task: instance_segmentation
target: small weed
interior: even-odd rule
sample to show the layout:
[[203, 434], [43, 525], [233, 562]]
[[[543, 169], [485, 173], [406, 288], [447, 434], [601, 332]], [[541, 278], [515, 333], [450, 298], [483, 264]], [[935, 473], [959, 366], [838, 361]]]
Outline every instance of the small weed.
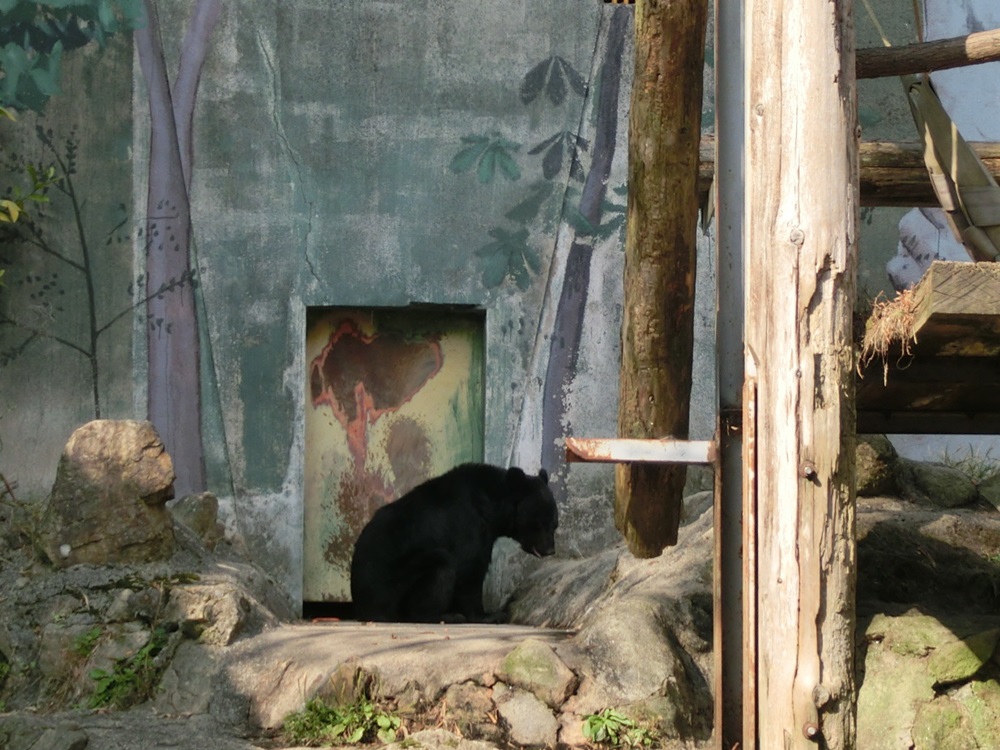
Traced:
[[950, 453], [946, 448], [942, 454], [941, 463], [961, 471], [967, 475], [977, 487], [1000, 474], [1000, 460], [991, 456], [992, 448], [988, 449], [983, 453], [978, 453], [971, 444], [967, 455], [955, 455]]
[[596, 744], [600, 744], [615, 748], [644, 748], [652, 746], [658, 740], [655, 730], [639, 726], [636, 721], [612, 709], [605, 709], [599, 713], [586, 716], [583, 725], [583, 733], [586, 739]]
[[395, 741], [400, 719], [384, 710], [367, 697], [361, 695], [352, 703], [334, 706], [328, 705], [322, 698], [314, 698], [308, 701], [303, 710], [289, 715], [284, 722], [284, 733], [293, 743], [314, 746], [325, 744], [353, 744], [378, 740], [384, 743]]
[[159, 669], [155, 662], [155, 658], [166, 644], [167, 638], [166, 632], [161, 628], [157, 628], [152, 633], [148, 642], [130, 658], [119, 660], [111, 672], [100, 669], [93, 669], [88, 676], [95, 681], [95, 690], [88, 703], [91, 708], [126, 708], [136, 704], [150, 697], [159, 675]]
[[102, 630], [99, 626], [95, 626], [90, 630], [80, 635], [74, 640], [73, 647], [73, 652], [83, 658], [88, 657], [92, 652], [102, 634]]

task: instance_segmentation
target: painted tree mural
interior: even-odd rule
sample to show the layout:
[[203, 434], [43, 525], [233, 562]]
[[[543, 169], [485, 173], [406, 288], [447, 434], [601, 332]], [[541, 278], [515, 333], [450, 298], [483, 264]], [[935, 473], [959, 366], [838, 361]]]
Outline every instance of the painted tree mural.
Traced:
[[[181, 495], [205, 489], [206, 479], [201, 419], [200, 342], [195, 298], [196, 272], [193, 262], [190, 198], [194, 108], [199, 81], [213, 31], [222, 8], [221, 0], [199, 0], [193, 6], [175, 78], [171, 82], [165, 60], [156, 0], [94, 0], [70, 4], [62, 2], [27, 2], [20, 0], [0, 7], [0, 103], [42, 111], [48, 98], [59, 91], [60, 63], [64, 52], [95, 42], [102, 44], [113, 34], [132, 31], [148, 92], [151, 122], [147, 204], [142, 234], [146, 256], [145, 293], [139, 295], [139, 303], [147, 306], [148, 413], [173, 457], [177, 475], [176, 492]], [[27, 240], [83, 274], [93, 307], [93, 270], [88, 239], [80, 226], [80, 260], [42, 243], [37, 223]], [[101, 416], [95, 341], [111, 322], [100, 323], [91, 313], [89, 345], [62, 338], [61, 342], [92, 360], [95, 416]], [[60, 188], [72, 202], [79, 219], [82, 202], [72, 189], [73, 161], [69, 150], [60, 157], [49, 131], [40, 134], [62, 169]], [[41, 279], [39, 293], [59, 293], [58, 277]], [[14, 319], [3, 321], [26, 329], [31, 337], [54, 334]]]
[[[577, 227], [563, 274], [562, 290], [556, 307], [555, 324], [549, 342], [549, 354], [544, 385], [542, 421], [542, 465], [550, 468], [557, 497], [565, 496], [565, 462], [562, 437], [568, 432], [566, 421], [567, 391], [576, 369], [590, 285], [591, 262], [594, 250], [594, 235]], [[627, 6], [610, 10], [611, 17], [600, 75], [601, 86], [596, 99], [596, 128], [591, 164], [583, 185], [578, 211], [591, 227], [600, 227], [606, 209], [606, 193], [616, 146], [618, 101], [620, 92], [622, 58], [626, 36], [630, 27], [631, 13]]]
[[[565, 464], [562, 439], [567, 432], [567, 391], [576, 372], [590, 285], [591, 267], [595, 243], [623, 230], [625, 187], [614, 191], [620, 201], [608, 200], [607, 191], [616, 148], [623, 51], [631, 23], [631, 9], [624, 7], [607, 9], [602, 57], [594, 83], [596, 93], [593, 98], [595, 133], [592, 145], [577, 132], [561, 131], [550, 136], [527, 150], [530, 156], [541, 157], [542, 179], [530, 184], [524, 198], [503, 215], [510, 225], [490, 228], [491, 241], [474, 253], [482, 260], [484, 286], [495, 287], [509, 279], [524, 290], [542, 269], [538, 251], [531, 244], [531, 227], [546, 223], [551, 214], [570, 228], [574, 236], [563, 268], [551, 271], [561, 276], [561, 291], [555, 300], [547, 288], [543, 308], [554, 306], [553, 329], [539, 332], [549, 338], [542, 398], [541, 465], [549, 470], [556, 498], [565, 496]], [[463, 138], [464, 145], [449, 165], [455, 173], [474, 171], [480, 183], [490, 183], [498, 173], [508, 179], [517, 179], [523, 174], [513, 155], [521, 146], [505, 139], [499, 133]], [[589, 84], [564, 57], [554, 55], [533, 66], [522, 79], [519, 90], [521, 101], [527, 106], [544, 97], [551, 106], [563, 106], [571, 95], [586, 98]], [[568, 177], [565, 187], [557, 181], [564, 173]], [[544, 226], [552, 234], [556, 226]]]
[[155, 0], [145, 0], [147, 24], [135, 32], [136, 48], [148, 91], [151, 124], [145, 235], [147, 314], [148, 414], [173, 458], [177, 474], [176, 493], [180, 496], [206, 489], [206, 472], [203, 443], [200, 362], [200, 340], [194, 283], [176, 286], [179, 282], [196, 278], [192, 262], [191, 177], [193, 150], [193, 124], [196, 95], [211, 36], [221, 10], [220, 0], [199, 0], [194, 6], [183, 42], [177, 73], [171, 83], [162, 46], [159, 16]]
[[[98, 341], [115, 323], [127, 318], [138, 302], [126, 303], [103, 318], [98, 309], [97, 278], [102, 249], [129, 242], [127, 209], [121, 205], [121, 219], [98, 237], [90, 219], [94, 210], [77, 186], [79, 139], [75, 124], [65, 137], [38, 123], [32, 129], [43, 154], [34, 161], [18, 150], [27, 147], [30, 138], [22, 137], [19, 148], [7, 150], [3, 166], [9, 172], [27, 174], [30, 191], [13, 184], [3, 204], [31, 208], [15, 223], [7, 213], [0, 217], [1, 263], [11, 268], [0, 314], [0, 324], [10, 331], [0, 355], [0, 367], [6, 366], [39, 341], [54, 342], [85, 358], [89, 366], [93, 417], [103, 416]], [[90, 45], [104, 46], [113, 36], [130, 32], [145, 21], [140, 0], [81, 0], [75, 3], [16, 0], [3, 4], [0, 13], [0, 103], [4, 107], [44, 115], [50, 97], [59, 94], [63, 54]], [[74, 319], [81, 312], [64, 303], [68, 295], [80, 298], [86, 323], [81, 332]], [[60, 234], [58, 223], [65, 223], [72, 229]], [[44, 117], [29, 118], [44, 124]]]
[[[93, 418], [104, 416], [99, 342], [114, 326], [130, 319], [134, 310], [146, 304], [147, 300], [140, 290], [142, 278], [128, 286], [122, 281], [122, 302], [117, 309], [101, 314], [97, 284], [102, 252], [122, 253], [120, 248], [131, 242], [129, 216], [125, 203], [118, 206], [119, 219], [102, 233], [90, 227], [86, 198], [77, 186], [79, 142], [75, 131], [60, 140], [52, 130], [37, 126], [36, 135], [51, 163], [45, 167], [33, 165], [18, 154], [11, 154], [8, 169], [33, 173], [40, 199], [19, 222], [0, 225], [0, 242], [7, 248], [1, 259], [16, 266], [9, 282], [9, 291], [14, 297], [0, 312], [0, 324], [20, 332], [21, 336], [0, 350], [0, 367], [5, 366], [23, 354], [32, 344], [45, 340], [56, 342], [86, 359], [89, 367]], [[52, 231], [64, 216], [69, 218], [71, 242]], [[181, 278], [162, 291], [167, 292], [191, 282]], [[74, 320], [82, 310], [86, 322], [81, 333]], [[68, 295], [76, 298], [79, 306], [71, 307], [65, 301]], [[52, 209], [60, 209], [59, 217], [53, 216]]]

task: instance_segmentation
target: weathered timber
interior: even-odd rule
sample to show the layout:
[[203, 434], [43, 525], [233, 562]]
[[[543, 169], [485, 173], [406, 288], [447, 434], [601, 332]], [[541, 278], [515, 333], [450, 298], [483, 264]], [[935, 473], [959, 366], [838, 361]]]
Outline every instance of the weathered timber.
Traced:
[[[859, 150], [861, 205], [866, 206], [886, 206], [909, 207], [938, 206], [938, 201], [931, 187], [922, 155], [923, 145], [915, 141], [895, 142], [868, 141], [860, 144]], [[705, 195], [710, 189], [714, 173], [714, 137], [703, 137], [700, 149], [698, 189], [700, 195]], [[969, 142], [970, 145], [994, 177], [1000, 179], [1000, 143], [988, 142]]]
[[900, 340], [890, 347], [887, 360], [888, 372], [884, 372], [882, 359], [877, 358], [863, 366], [857, 384], [858, 432], [1000, 434], [1000, 263], [934, 262], [914, 290], [913, 320], [905, 350]]
[[857, 79], [899, 76], [985, 63], [1000, 60], [1000, 29], [970, 33], [964, 36], [899, 46], [862, 49], [857, 50]]
[[[629, 168], [618, 436], [625, 438], [687, 438], [692, 371], [696, 237], [698, 205], [697, 183], [705, 43], [708, 9], [708, 0], [646, 0], [635, 5], [635, 66], [629, 122]], [[676, 543], [686, 471], [685, 465], [637, 463], [616, 466], [615, 521], [632, 553], [640, 557], [658, 556], [666, 546]]]
[[743, 632], [756, 634], [756, 653], [744, 654], [744, 671], [756, 660], [756, 709], [756, 735], [744, 736], [743, 748], [798, 750], [852, 750], [855, 746], [855, 704], [854, 650], [856, 565], [853, 498], [854, 371], [851, 321], [855, 296], [859, 199], [856, 89], [851, 0], [804, 4], [801, 0], [748, 0], [744, 7], [747, 26], [745, 240], [747, 258], [746, 375], [756, 381], [756, 452], [744, 452], [744, 470], [756, 476], [756, 525], [746, 533], [755, 534], [756, 588]]

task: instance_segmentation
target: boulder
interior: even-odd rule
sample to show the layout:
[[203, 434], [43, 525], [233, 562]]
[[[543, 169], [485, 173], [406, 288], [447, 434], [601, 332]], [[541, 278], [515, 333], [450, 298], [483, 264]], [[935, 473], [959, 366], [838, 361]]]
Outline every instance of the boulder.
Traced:
[[976, 675], [992, 658], [1000, 641], [1000, 629], [992, 629], [973, 634], [965, 638], [953, 641], [936, 650], [928, 659], [928, 668], [935, 681], [935, 687], [968, 680]]
[[81, 564], [138, 563], [169, 558], [174, 549], [173, 521], [164, 504], [172, 497], [174, 476], [172, 461], [151, 423], [138, 421], [94, 420], [77, 429], [70, 438], [62, 454], [49, 503], [40, 527], [40, 546], [51, 563], [59, 567]]
[[940, 696], [934, 700], [923, 704], [917, 710], [912, 733], [912, 750], [975, 750], [980, 747], [974, 740], [968, 718], [957, 704], [947, 696]]
[[491, 689], [472, 682], [465, 682], [452, 685], [446, 690], [441, 703], [441, 721], [447, 726], [457, 728], [461, 736], [470, 738], [483, 739], [498, 743], [503, 741], [503, 732], [497, 721], [491, 721], [490, 717], [495, 715]]
[[510, 741], [523, 747], [540, 747], [555, 748], [559, 729], [559, 723], [552, 711], [547, 705], [531, 693], [499, 683], [494, 688], [494, 699], [499, 716], [508, 729]]
[[883, 435], [858, 435], [855, 448], [856, 476], [856, 491], [859, 496], [889, 495], [897, 491], [897, 476], [898, 455], [891, 442]]
[[559, 708], [574, 691], [578, 682], [576, 675], [566, 665], [549, 645], [538, 639], [527, 639], [510, 652], [503, 660], [496, 674], [501, 681], [530, 692], [552, 708]]
[[992, 505], [995, 509], [1000, 510], [1000, 472], [988, 477], [981, 481], [978, 488], [982, 498]]
[[900, 458], [900, 470], [899, 479], [902, 496], [909, 501], [923, 505], [939, 508], [954, 508], [968, 505], [979, 499], [979, 491], [970, 477], [958, 468], [939, 463], [914, 461]]
[[218, 513], [219, 505], [217, 497], [209, 492], [185, 496], [177, 501], [170, 507], [170, 511], [174, 518], [185, 525], [194, 532], [209, 551], [214, 551], [216, 546], [223, 536], [224, 527], [218, 520]]

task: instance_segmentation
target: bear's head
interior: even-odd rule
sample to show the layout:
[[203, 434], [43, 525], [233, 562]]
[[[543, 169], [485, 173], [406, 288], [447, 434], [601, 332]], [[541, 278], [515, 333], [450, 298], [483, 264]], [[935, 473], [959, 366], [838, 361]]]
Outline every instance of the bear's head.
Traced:
[[510, 468], [508, 472], [507, 480], [515, 489], [514, 495], [518, 498], [515, 516], [515, 528], [513, 537], [525, 552], [539, 557], [552, 555], [555, 551], [555, 532], [558, 526], [558, 508], [548, 484], [548, 473], [542, 468], [537, 476], [526, 475], [520, 468]]

